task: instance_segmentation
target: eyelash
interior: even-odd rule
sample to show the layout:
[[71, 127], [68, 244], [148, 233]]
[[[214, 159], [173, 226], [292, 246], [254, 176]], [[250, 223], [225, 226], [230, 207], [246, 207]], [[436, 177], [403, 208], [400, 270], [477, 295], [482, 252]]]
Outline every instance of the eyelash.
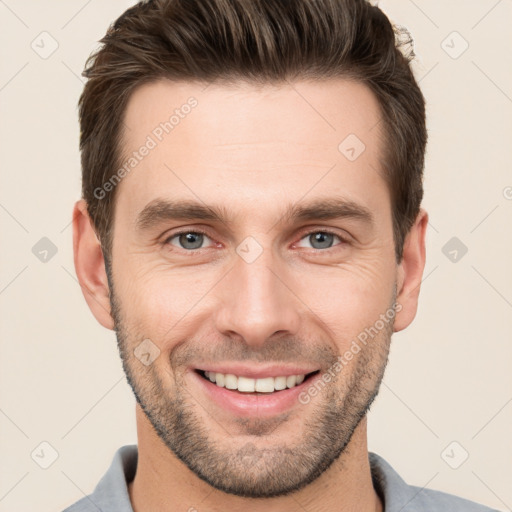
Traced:
[[[337, 233], [328, 229], [317, 229], [304, 233], [299, 240], [300, 241], [306, 237], [316, 233], [320, 233], [329, 234], [337, 237], [341, 240], [339, 245], [346, 245], [350, 242], [342, 237]], [[172, 239], [181, 235], [186, 234], [194, 233], [195, 234], [201, 234], [211, 238], [207, 232], [198, 228], [193, 230], [189, 229], [180, 231], [174, 233], [168, 237], [163, 241], [163, 245], [168, 245]], [[337, 247], [335, 246], [324, 249], [319, 249], [311, 248], [315, 251], [322, 252], [326, 252], [332, 250]], [[188, 250], [177, 247], [179, 249], [188, 253], [194, 253], [201, 250], [201, 248]]]

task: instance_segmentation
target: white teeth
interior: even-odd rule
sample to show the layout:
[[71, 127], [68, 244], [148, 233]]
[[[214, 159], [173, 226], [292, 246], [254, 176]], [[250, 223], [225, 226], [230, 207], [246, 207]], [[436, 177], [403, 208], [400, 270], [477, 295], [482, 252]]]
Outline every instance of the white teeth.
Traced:
[[288, 376], [286, 382], [287, 387], [290, 388], [294, 387], [296, 384], [296, 376], [294, 375], [290, 375], [292, 376]]
[[274, 380], [274, 386], [275, 390], [282, 390], [286, 389], [286, 386], [287, 378], [284, 376], [280, 377], [276, 377]]
[[216, 373], [216, 384], [221, 387], [224, 387], [225, 385], [225, 378], [224, 374], [218, 373]]
[[225, 377], [225, 386], [227, 389], [231, 389], [233, 390], [237, 389], [238, 385], [238, 380], [236, 376], [232, 374], [226, 374]]
[[205, 376], [213, 383], [220, 387], [224, 387], [231, 390], [237, 390], [241, 392], [258, 392], [269, 393], [294, 387], [302, 383], [305, 378], [305, 374], [297, 375], [261, 378], [256, 379], [230, 374], [225, 374], [205, 371]]
[[275, 387], [275, 382], [274, 384], [275, 379], [272, 377], [267, 377], [269, 378], [264, 378], [256, 379], [255, 384], [255, 391], [260, 392], [273, 392]]
[[255, 390], [255, 379], [248, 378], [244, 377], [238, 377], [238, 390], [244, 392], [254, 392]]

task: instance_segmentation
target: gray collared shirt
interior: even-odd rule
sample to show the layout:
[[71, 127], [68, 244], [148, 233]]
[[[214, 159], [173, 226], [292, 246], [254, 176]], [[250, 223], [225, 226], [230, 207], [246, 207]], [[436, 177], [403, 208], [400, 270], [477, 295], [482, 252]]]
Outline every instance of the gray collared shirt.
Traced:
[[[498, 512], [496, 510], [456, 496], [442, 492], [408, 485], [388, 463], [381, 456], [369, 451], [369, 458], [373, 483], [374, 487], [384, 504], [385, 512], [431, 512], [438, 511], [461, 512]], [[109, 468], [92, 493], [64, 510], [63, 512], [133, 512], [128, 492], [127, 484], [134, 479], [138, 457], [138, 450], [137, 445], [125, 445], [118, 449]]]

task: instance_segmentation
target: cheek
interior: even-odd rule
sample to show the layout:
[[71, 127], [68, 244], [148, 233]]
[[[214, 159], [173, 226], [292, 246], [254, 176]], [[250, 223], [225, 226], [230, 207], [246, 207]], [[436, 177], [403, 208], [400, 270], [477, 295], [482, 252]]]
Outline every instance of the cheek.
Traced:
[[359, 261], [357, 265], [340, 267], [309, 274], [307, 278], [301, 280], [299, 295], [304, 302], [321, 320], [341, 343], [348, 343], [367, 327], [374, 325], [381, 315], [386, 313], [392, 302], [394, 285], [394, 267], [385, 265], [382, 261]]
[[167, 265], [151, 266], [145, 265], [126, 273], [122, 286], [116, 287], [122, 289], [121, 299], [126, 323], [136, 329], [138, 333], [156, 342], [163, 351], [169, 349], [164, 343], [171, 344], [176, 340], [186, 335], [186, 329], [208, 301], [209, 290], [212, 290], [219, 277], [215, 271], [199, 272], [190, 269], [178, 272]]

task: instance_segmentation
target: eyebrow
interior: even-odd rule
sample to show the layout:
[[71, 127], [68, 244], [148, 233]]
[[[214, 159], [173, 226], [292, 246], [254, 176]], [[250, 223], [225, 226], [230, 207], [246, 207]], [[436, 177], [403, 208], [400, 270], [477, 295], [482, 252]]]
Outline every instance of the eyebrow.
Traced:
[[[172, 200], [157, 198], [146, 205], [138, 215], [135, 224], [138, 231], [145, 231], [163, 222], [173, 220], [205, 220], [222, 223], [230, 223], [233, 219], [232, 213], [223, 205], [216, 205], [208, 206], [202, 203], [189, 200]], [[278, 222], [291, 223], [300, 221], [331, 220], [346, 218], [356, 220], [373, 227], [375, 220], [373, 214], [367, 207], [347, 199], [330, 197], [324, 199], [320, 198], [309, 202], [289, 205]]]

